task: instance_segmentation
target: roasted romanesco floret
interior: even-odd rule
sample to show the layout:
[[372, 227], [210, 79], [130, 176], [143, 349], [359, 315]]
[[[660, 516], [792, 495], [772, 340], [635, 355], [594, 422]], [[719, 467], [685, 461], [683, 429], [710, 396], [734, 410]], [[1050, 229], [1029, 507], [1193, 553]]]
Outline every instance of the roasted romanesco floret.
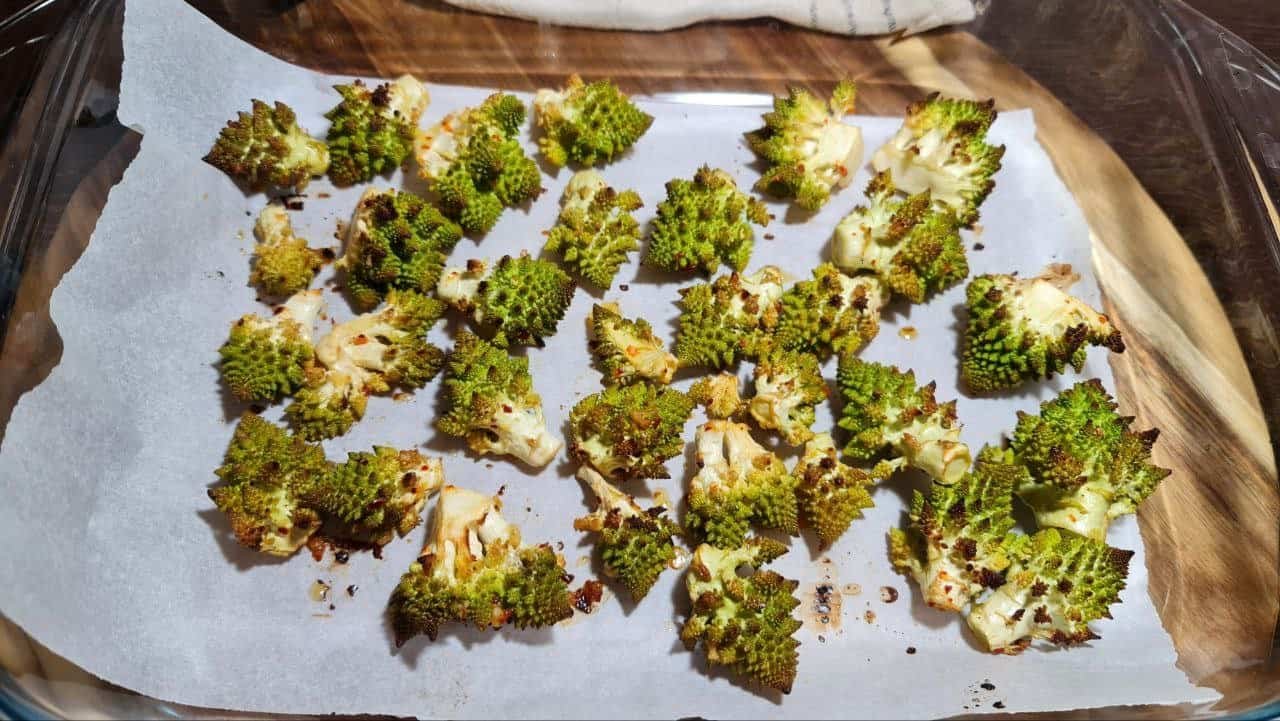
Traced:
[[742, 271], [749, 260], [754, 241], [754, 231], [751, 224], [766, 226], [770, 219], [764, 204], [740, 191], [732, 177], [727, 172], [704, 165], [697, 171], [693, 180], [675, 179], [666, 183], [667, 196], [658, 206], [643, 264], [669, 271], [692, 271], [700, 269], [708, 273], [714, 272], [722, 263], [737, 271]]
[[823, 263], [813, 270], [813, 279], [798, 282], [783, 295], [776, 337], [771, 341], [779, 348], [808, 352], [825, 358], [833, 352], [842, 356], [858, 351], [878, 334], [881, 310], [888, 300], [889, 294], [883, 284], [873, 276], [847, 276], [830, 263]]
[[837, 85], [829, 101], [825, 103], [803, 88], [791, 87], [787, 97], [774, 98], [773, 111], [764, 115], [765, 126], [746, 135], [750, 149], [770, 164], [755, 189], [783, 198], [794, 198], [797, 205], [808, 210], [817, 210], [827, 202], [832, 191], [847, 186], [862, 163], [863, 145], [861, 130], [839, 120], [855, 110], [856, 88], [852, 81], [844, 80]]
[[479, 454], [510, 455], [534, 467], [542, 467], [551, 461], [563, 446], [562, 442], [548, 431], [539, 395], [533, 390], [527, 359], [508, 356], [505, 351], [466, 331], [457, 334], [455, 347], [448, 357], [444, 385], [448, 410], [436, 420], [436, 426], [441, 432], [466, 439], [470, 449]]
[[698, 472], [690, 481], [686, 498], [688, 509], [686, 524], [694, 537], [721, 548], [733, 548], [741, 545], [751, 524], [793, 535], [798, 534], [796, 488], [797, 482], [779, 458], [752, 438], [746, 425], [727, 420], [713, 419], [697, 428], [695, 460]]
[[547, 160], [558, 167], [571, 162], [589, 166], [611, 161], [635, 143], [650, 127], [654, 117], [642, 111], [610, 80], [600, 80], [587, 84], [576, 74], [570, 76], [563, 90], [540, 89], [533, 100], [536, 122], [543, 134], [538, 143], [540, 151]]
[[616, 274], [630, 252], [638, 249], [640, 229], [631, 212], [643, 206], [639, 195], [630, 190], [618, 191], [607, 185], [603, 177], [595, 170], [584, 170], [575, 174], [568, 184], [562, 198], [562, 208], [557, 223], [549, 232], [545, 250], [558, 256], [567, 268], [603, 289], [609, 289]]
[[333, 156], [328, 174], [336, 186], [348, 186], [367, 181], [378, 175], [390, 172], [401, 166], [412, 150], [418, 122], [429, 103], [429, 95], [424, 85], [410, 75], [403, 75], [392, 82], [382, 83], [371, 89], [358, 79], [347, 85], [334, 86], [343, 99], [325, 115], [331, 123], [327, 138]]
[[661, 573], [675, 561], [676, 553], [673, 537], [680, 533], [679, 527], [665, 516], [665, 508], [656, 506], [646, 509], [639, 506], [634, 499], [608, 483], [604, 477], [589, 467], [581, 467], [577, 477], [590, 487], [597, 500], [596, 507], [592, 514], [574, 520], [574, 529], [600, 534], [597, 544], [607, 573], [616, 578], [626, 587], [634, 602], [638, 602], [649, 592]]
[[571, 440], [569, 446], [570, 455], [580, 462], [588, 464], [607, 477], [617, 480], [637, 478], [669, 478], [664, 462], [684, 452], [683, 428], [692, 411], [694, 403], [685, 393], [672, 389], [639, 383], [626, 386], [613, 386], [582, 399], [572, 410], [570, 416]]
[[755, 394], [748, 402], [749, 413], [761, 428], [777, 430], [789, 445], [801, 445], [814, 436], [810, 429], [816, 418], [815, 408], [827, 399], [828, 391], [817, 358], [809, 353], [776, 349], [760, 357], [754, 371]]
[[304, 384], [314, 352], [312, 341], [313, 326], [325, 307], [320, 289], [297, 293], [275, 309], [275, 314], [267, 318], [254, 314], [244, 315], [231, 326], [228, 341], [219, 349], [221, 377], [233, 396], [244, 402], [270, 402], [295, 392]]
[[389, 611], [397, 647], [421, 633], [435, 640], [442, 625], [453, 621], [481, 628], [498, 628], [510, 623], [521, 629], [548, 626], [570, 617], [573, 611], [565, 570], [550, 545], [526, 546], [521, 543], [519, 529], [501, 518], [499, 499], [447, 484], [441, 491], [434, 516], [432, 534], [416, 562], [409, 567], [390, 598]]
[[898, 186], [907, 193], [931, 192], [932, 200], [951, 209], [962, 226], [971, 227], [978, 218], [978, 209], [994, 186], [993, 176], [1001, 166], [1005, 146], [991, 146], [986, 141], [986, 133], [997, 115], [992, 99], [985, 102], [944, 98], [935, 93], [926, 99], [908, 106], [904, 124], [897, 134], [873, 154], [872, 165], [877, 172], [889, 170]]
[[1049, 378], [1070, 366], [1079, 372], [1085, 363], [1088, 346], [1103, 346], [1115, 352], [1123, 352], [1125, 348], [1121, 334], [1108, 319], [1077, 298], [1066, 293], [1048, 276], [1022, 279], [1009, 275], [982, 275], [973, 279], [967, 287], [968, 322], [965, 332], [961, 371], [963, 382], [974, 392], [986, 392], [1017, 387], [1028, 380]]
[[466, 267], [446, 267], [437, 285], [437, 296], [470, 318], [480, 327], [492, 332], [492, 341], [500, 346], [519, 345], [543, 346], [545, 338], [553, 335], [572, 300], [575, 286], [571, 278], [553, 263], [523, 254], [517, 257], [505, 256], [494, 265], [480, 260], [468, 260]]
[[715, 375], [701, 378], [692, 385], [688, 394], [695, 404], [704, 407], [708, 417], [712, 419], [737, 419], [746, 411], [746, 405], [740, 394], [738, 377], [732, 373], [722, 372]]
[[939, 404], [934, 397], [935, 382], [918, 388], [913, 371], [903, 372], [893, 366], [863, 361], [851, 356], [840, 359], [837, 380], [845, 402], [839, 426], [850, 433], [850, 439], [844, 449], [845, 454], [857, 459], [870, 459], [889, 449], [899, 463], [918, 468], [940, 483], [949, 484], [956, 482], [970, 466], [971, 451], [960, 439], [961, 424], [956, 420], [955, 401]]
[[391, 289], [410, 290], [429, 295], [434, 290], [450, 253], [462, 237], [460, 226], [445, 218], [434, 206], [408, 191], [370, 188], [364, 192], [345, 230], [345, 250], [338, 266], [346, 271], [346, 289], [356, 307], [365, 310], [376, 307]]
[[312, 137], [298, 125], [294, 111], [285, 103], [276, 102], [274, 107], [255, 98], [252, 103], [252, 113], [239, 112], [238, 119], [227, 122], [204, 160], [231, 176], [244, 182], [255, 191], [271, 187], [302, 191], [313, 176], [323, 175], [330, 164], [330, 150], [323, 142]]
[[350, 453], [346, 462], [337, 465], [305, 495], [306, 503], [339, 523], [342, 537], [377, 546], [387, 545], [398, 533], [402, 537], [420, 523], [422, 510], [428, 498], [443, 486], [444, 480], [441, 460], [425, 458], [417, 451], [375, 446], [371, 452]]
[[663, 341], [655, 335], [649, 323], [642, 318], [628, 319], [621, 315], [617, 304], [607, 302], [595, 304], [587, 319], [589, 347], [603, 374], [602, 380], [605, 385], [626, 385], [642, 381], [646, 381], [664, 385], [670, 383], [678, 366], [678, 359], [666, 350]]
[[842, 270], [851, 273], [871, 271], [894, 293], [916, 303], [924, 301], [928, 296], [952, 286], [967, 276], [969, 270], [965, 251], [954, 216], [948, 211], [934, 208], [928, 190], [902, 199], [897, 196], [890, 172], [886, 171], [873, 178], [866, 191], [870, 205], [857, 207], [836, 226], [831, 243], [833, 263]]
[[879, 463], [869, 472], [843, 464], [830, 433], [818, 433], [805, 444], [804, 453], [793, 470], [793, 474], [798, 480], [797, 496], [800, 517], [804, 524], [813, 529], [822, 548], [829, 547], [842, 536], [854, 520], [862, 517], [862, 511], [874, 505], [869, 490], [876, 483], [889, 477], [893, 471], [892, 465], [886, 462]]
[[[727, 667], [750, 681], [786, 694], [791, 690], [797, 671], [799, 642], [792, 636], [803, 624], [791, 614], [800, 603], [794, 594], [799, 583], [760, 567], [785, 553], [785, 545], [766, 538], [752, 538], [729, 551], [703, 544], [696, 549], [685, 580], [692, 606], [690, 615], [681, 629], [680, 636], [686, 648], [692, 651], [701, 643], [710, 664]], [[752, 568], [750, 575], [744, 577], [738, 572], [743, 565]]]
[[248, 280], [265, 295], [276, 297], [288, 296], [307, 289], [316, 274], [325, 262], [325, 254], [309, 247], [307, 241], [295, 235], [288, 212], [282, 206], [273, 204], [265, 207], [260, 213], [255, 224], [254, 232], [258, 242], [255, 246], [253, 267]]
[[754, 358], [770, 343], [779, 323], [785, 278], [783, 272], [775, 266], [765, 266], [751, 276], [734, 273], [721, 276], [709, 283], [701, 283], [681, 290], [678, 302], [681, 312], [674, 353], [682, 366], [720, 369], [730, 366], [740, 357]]

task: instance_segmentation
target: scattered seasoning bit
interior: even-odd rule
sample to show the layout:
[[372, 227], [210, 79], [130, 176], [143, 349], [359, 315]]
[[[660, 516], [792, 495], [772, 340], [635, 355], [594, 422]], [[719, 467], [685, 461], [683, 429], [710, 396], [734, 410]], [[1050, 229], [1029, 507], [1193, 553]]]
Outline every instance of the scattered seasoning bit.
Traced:
[[501, 486], [500, 487], [495, 495], [500, 496], [504, 495], [506, 488], [505, 484]]
[[563, 541], [557, 541], [556, 544], [556, 550], [559, 551], [563, 551], [564, 547], [564, 545]]
[[373, 546], [372, 550], [372, 554], [374, 558], [380, 560], [383, 558], [382, 551], [382, 546]]
[[408, 400], [412, 397], [410, 394], [402, 391], [395, 391], [392, 396], [392, 400], [395, 402], [403, 402]]
[[993, 707], [997, 709], [1004, 709], [1005, 707], [1005, 703], [1001, 701], [997, 701], [993, 703]]
[[870, 624], [874, 623], [876, 619], [876, 615], [873, 611], [868, 609], [864, 614], [864, 619], [866, 623]]
[[322, 256], [326, 262], [333, 261], [336, 257], [336, 251], [331, 247], [325, 247], [320, 250]]
[[354, 597], [359, 587], [353, 584], [354, 585], [350, 585], [345, 589], [349, 597]]
[[979, 686], [983, 689], [987, 691], [995, 691], [995, 685], [989, 682], [984, 682]]
[[493, 463], [485, 463], [485, 468], [487, 469], [491, 469], [495, 466], [494, 465]]
[[246, 216], [250, 216], [251, 218], [251, 211], [247, 210], [246, 209], [245, 214]]
[[912, 646], [910, 646], [906, 648], [906, 653], [909, 655], [915, 655], [917, 651], [916, 647]]
[[336, 610], [336, 605], [331, 603], [329, 605], [329, 610], [332, 611]]
[[898, 599], [899, 594], [895, 587], [888, 586], [883, 586], [880, 590], [881, 600], [885, 603], [893, 603]]
[[619, 287], [620, 291], [624, 292], [629, 291], [629, 284], [620, 284]]
[[976, 251], [981, 251], [985, 249], [985, 244], [981, 243], [982, 242], [978, 242], [974, 244], [973, 249]]
[[218, 278], [225, 278], [225, 274], [224, 272], [220, 270], [216, 270], [215, 273]]
[[601, 601], [603, 592], [603, 586], [598, 580], [588, 580], [578, 589], [572, 592], [574, 608], [583, 613], [589, 614], [594, 611], [596, 605]]
[[774, 234], [770, 233], [765, 233], [762, 237], [766, 240], [774, 240], [775, 238]]
[[820, 643], [824, 643], [826, 642], [826, 638], [822, 635], [817, 635], [817, 639]]
[[313, 601], [320, 603], [328, 600], [328, 596], [330, 589], [330, 585], [321, 580], [317, 579], [310, 589], [309, 594]]
[[256, 415], [263, 413], [266, 407], [256, 404], [250, 406], [249, 410]]
[[349, 552], [345, 550], [338, 550], [335, 555], [335, 559], [337, 563], [342, 564], [348, 563], [350, 556]]
[[319, 192], [318, 194], [317, 192], [317, 197], [322, 199], [326, 199], [331, 197], [331, 194], [327, 192]]
[[898, 334], [901, 338], [908, 340], [914, 340], [918, 335], [917, 329], [913, 326], [905, 326], [899, 329]]
[[862, 592], [862, 589], [860, 585], [856, 583], [849, 583], [843, 587], [842, 591], [845, 595], [856, 596]]

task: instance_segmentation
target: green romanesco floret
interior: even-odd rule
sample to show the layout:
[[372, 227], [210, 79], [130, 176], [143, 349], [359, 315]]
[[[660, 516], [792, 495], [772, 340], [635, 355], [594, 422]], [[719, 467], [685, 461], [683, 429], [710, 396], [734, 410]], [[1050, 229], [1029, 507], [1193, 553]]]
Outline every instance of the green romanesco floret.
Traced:
[[282, 206], [273, 204], [266, 207], [261, 211], [255, 224], [254, 233], [258, 241], [253, 252], [254, 258], [249, 280], [264, 295], [276, 297], [288, 296], [307, 289], [316, 274], [326, 261], [324, 253], [309, 247], [307, 241], [295, 235], [288, 212]]
[[1063, 647], [1075, 646], [1100, 637], [1088, 628], [1091, 621], [1111, 618], [1110, 606], [1120, 602], [1119, 594], [1124, 588], [1133, 552], [1109, 547], [1104, 542], [1046, 528], [1030, 538], [1025, 557], [1015, 562], [1006, 574], [1007, 580], [988, 597], [971, 609], [967, 618], [969, 627], [991, 653], [1018, 655], [1034, 640], [1042, 639]]
[[542, 155], [555, 166], [562, 166], [569, 162], [590, 166], [610, 162], [629, 148], [647, 131], [654, 118], [640, 109], [608, 79], [585, 83], [577, 74], [570, 75], [563, 90], [540, 89], [533, 100], [536, 122], [543, 134], [538, 143]]
[[294, 111], [286, 104], [277, 102], [273, 105], [254, 99], [251, 113], [241, 112], [223, 128], [204, 160], [257, 191], [272, 187], [302, 191], [313, 176], [323, 175], [330, 164], [330, 150], [325, 143], [312, 137], [298, 125]]
[[996, 588], [1004, 582], [1006, 569], [1023, 553], [1027, 536], [1011, 533], [1015, 523], [1012, 513], [1013, 489], [1025, 479], [1026, 469], [1001, 461], [999, 453], [983, 453], [972, 470], [951, 486], [933, 483], [929, 498], [915, 491], [909, 513], [911, 524], [907, 531], [892, 529], [890, 533], [890, 553], [893, 566], [917, 580], [927, 605], [943, 611], [959, 611], [987, 588]]
[[798, 481], [797, 493], [799, 514], [803, 523], [814, 530], [822, 548], [829, 547], [843, 535], [854, 520], [862, 517], [862, 511], [874, 505], [869, 488], [893, 474], [893, 466], [886, 462], [879, 463], [868, 472], [840, 462], [838, 450], [830, 433], [818, 433], [805, 444], [803, 455], [792, 472]]
[[355, 452], [314, 485], [305, 496], [306, 503], [341, 525], [340, 536], [379, 547], [388, 544], [397, 534], [403, 536], [417, 526], [421, 519], [421, 512], [429, 496], [438, 491], [445, 483], [440, 459], [426, 458], [415, 450], [398, 450], [389, 447], [375, 446], [371, 452]]
[[227, 342], [220, 349], [220, 372], [224, 383], [235, 398], [245, 402], [269, 402], [294, 393], [304, 385], [314, 353], [312, 338], [314, 323], [326, 307], [320, 290], [298, 292], [275, 310], [274, 315], [265, 318], [256, 314], [247, 314], [232, 324]]
[[776, 429], [787, 443], [794, 446], [803, 444], [815, 435], [810, 429], [816, 418], [815, 407], [827, 399], [828, 392], [817, 357], [809, 353], [776, 349], [761, 356], [754, 369], [754, 381], [755, 393], [748, 403], [749, 412], [761, 429]]
[[584, 170], [575, 174], [566, 187], [557, 224], [550, 230], [544, 250], [557, 255], [566, 267], [602, 289], [609, 289], [616, 274], [630, 252], [638, 249], [640, 229], [631, 212], [643, 206], [639, 195], [629, 190], [618, 191], [607, 185], [603, 177], [594, 170]]
[[660, 506], [643, 509], [633, 498], [614, 487], [593, 469], [585, 466], [578, 470], [578, 478], [590, 487], [597, 500], [596, 507], [592, 514], [574, 520], [575, 530], [600, 534], [596, 543], [608, 574], [618, 579], [628, 591], [633, 601], [638, 602], [647, 594], [663, 571], [675, 562], [676, 550], [673, 538], [680, 533], [678, 526], [665, 516], [666, 509]]
[[606, 385], [626, 385], [643, 381], [664, 385], [670, 383], [678, 366], [678, 359], [665, 348], [664, 342], [655, 335], [649, 323], [642, 318], [630, 319], [623, 317], [616, 302], [596, 303], [587, 318], [589, 348], [603, 373], [602, 382]]
[[[703, 544], [696, 549], [686, 579], [692, 610], [680, 633], [681, 641], [690, 652], [701, 643], [709, 664], [727, 667], [750, 681], [785, 694], [790, 692], [797, 672], [799, 643], [793, 636], [803, 624], [791, 614], [800, 603], [795, 594], [798, 582], [761, 567], [785, 553], [785, 545], [766, 538], [751, 538], [730, 551]], [[738, 572], [744, 565], [752, 570], [745, 578]]]
[[391, 172], [402, 165], [412, 150], [419, 120], [429, 104], [429, 95], [424, 85], [410, 75], [403, 75], [392, 82], [382, 83], [371, 89], [358, 79], [347, 85], [334, 86], [343, 99], [325, 115], [331, 123], [327, 138], [333, 156], [328, 175], [336, 186], [344, 187], [368, 181], [375, 176]]
[[968, 275], [969, 269], [963, 243], [954, 217], [950, 212], [934, 208], [928, 190], [902, 199], [897, 196], [890, 172], [879, 173], [869, 184], [866, 193], [871, 204], [856, 208], [837, 225], [831, 243], [833, 263], [847, 273], [872, 272], [894, 293], [916, 303], [957, 283]]
[[748, 145], [756, 154], [769, 163], [769, 168], [755, 185], [757, 190], [782, 198], [793, 198], [800, 207], [812, 211], [823, 207], [834, 190], [847, 186], [862, 163], [863, 143], [861, 129], [844, 123], [840, 119], [854, 111], [857, 86], [850, 80], [843, 80], [836, 87], [829, 101], [825, 103], [804, 88], [789, 87], [788, 96], [774, 98], [773, 111], [764, 114], [765, 127], [747, 134]]
[[479, 105], [451, 113], [430, 129], [418, 133], [415, 143], [419, 173], [440, 197], [442, 212], [457, 221], [467, 233], [482, 234], [491, 229], [505, 207], [518, 205], [535, 198], [542, 192], [541, 179], [536, 163], [526, 155], [518, 139], [518, 132], [525, 119], [525, 105], [512, 94], [494, 93]]
[[704, 407], [708, 417], [712, 419], [738, 419], [746, 412], [746, 404], [741, 397], [738, 377], [732, 373], [722, 372], [716, 375], [701, 378], [692, 385], [688, 394], [695, 404]]
[[579, 462], [588, 464], [607, 477], [616, 480], [627, 480], [635, 478], [669, 478], [664, 462], [684, 452], [683, 429], [692, 412], [694, 403], [688, 396], [677, 390], [640, 383], [626, 386], [613, 386], [584, 398], [571, 410], [569, 454]]
[[987, 131], [997, 115], [992, 100], [981, 102], [940, 97], [936, 92], [924, 100], [908, 105], [904, 123], [898, 133], [873, 154], [872, 165], [877, 172], [889, 170], [902, 191], [913, 194], [929, 190], [933, 201], [949, 208], [963, 227], [970, 227], [978, 220], [978, 209], [994, 186], [993, 176], [1001, 166], [1005, 146], [991, 146], [986, 141]]
[[1055, 282], [1056, 275], [1022, 279], [1009, 275], [981, 275], [972, 280], [965, 291], [968, 317], [962, 354], [961, 376], [966, 386], [973, 392], [987, 392], [1016, 387], [1029, 380], [1050, 378], [1071, 366], [1077, 373], [1083, 369], [1089, 346], [1103, 346], [1118, 353], [1126, 349], [1121, 334], [1107, 318], [1077, 298], [1066, 293]]
[[457, 334], [454, 350], [448, 356], [444, 384], [447, 411], [436, 419], [436, 428], [447, 435], [465, 438], [470, 448], [478, 454], [510, 455], [534, 467], [540, 468], [550, 462], [564, 444], [547, 430], [540, 397], [533, 389], [527, 359], [509, 356], [504, 350], [467, 331]]
[[1104, 540], [1111, 519], [1134, 512], [1170, 472], [1151, 463], [1151, 450], [1159, 435], [1158, 428], [1140, 432], [1131, 429], [1134, 418], [1119, 415], [1116, 404], [1097, 378], [1077, 384], [1041, 405], [1039, 415], [1019, 413], [1009, 452], [1011, 459], [1027, 467], [1030, 475], [1016, 493], [1035, 513], [1038, 526], [1063, 528], [1096, 540]]
[[747, 425], [724, 419], [712, 419], [698, 428], [695, 443], [696, 474], [690, 481], [686, 499], [688, 510], [686, 525], [694, 537], [721, 548], [733, 548], [741, 545], [751, 524], [793, 535], [798, 534], [796, 490], [797, 482], [780, 459], [753, 439]]
[[842, 356], [857, 352], [878, 334], [881, 310], [888, 300], [889, 294], [883, 284], [873, 276], [847, 276], [830, 263], [823, 263], [814, 269], [812, 279], [798, 282], [783, 294], [776, 336], [771, 341], [776, 347], [812, 353], [824, 358], [833, 353]]
[[519, 529], [502, 518], [499, 499], [447, 484], [441, 491], [433, 519], [433, 532], [418, 558], [404, 575], [390, 598], [389, 613], [397, 647], [421, 633], [435, 641], [441, 625], [455, 621], [484, 629], [513, 624], [519, 629], [549, 626], [572, 616], [571, 595], [562, 563], [549, 545], [526, 546], [521, 542]]
[[701, 270], [712, 274], [722, 263], [737, 271], [745, 270], [755, 239], [751, 223], [766, 227], [770, 219], [764, 204], [740, 191], [732, 177], [725, 171], [704, 165], [696, 173], [693, 180], [675, 179], [666, 183], [667, 197], [657, 205], [657, 216], [653, 221], [648, 247], [643, 261], [645, 265], [672, 272]]
[[401, 190], [370, 188], [364, 192], [345, 230], [345, 250], [338, 266], [346, 271], [345, 287], [355, 306], [363, 311], [376, 307], [391, 288], [429, 294], [434, 290], [450, 253], [462, 237], [461, 227], [443, 216], [438, 209], [412, 193]]
[[751, 276], [734, 273], [720, 276], [713, 281], [681, 289], [678, 304], [680, 308], [679, 327], [673, 350], [681, 366], [720, 369], [730, 366], [740, 357], [754, 358], [768, 345], [777, 329], [782, 309], [781, 301], [784, 291], [785, 275], [776, 266], [765, 266]]
[[491, 341], [501, 346], [524, 345], [543, 347], [545, 338], [554, 334], [572, 300], [575, 287], [573, 280], [554, 263], [522, 254], [518, 256], [504, 256], [495, 264], [473, 259], [464, 267], [445, 268], [437, 287], [437, 296], [471, 319], [476, 325], [492, 334]]
[[955, 401], [939, 404], [935, 397], [935, 383], [917, 387], [913, 370], [904, 372], [893, 366], [863, 361], [850, 356], [841, 359], [837, 370], [837, 382], [845, 402], [838, 426], [851, 434], [843, 453], [860, 460], [874, 458], [888, 449], [897, 462], [922, 470], [940, 484], [955, 483], [971, 465], [971, 452], [960, 439], [961, 425], [956, 418]]

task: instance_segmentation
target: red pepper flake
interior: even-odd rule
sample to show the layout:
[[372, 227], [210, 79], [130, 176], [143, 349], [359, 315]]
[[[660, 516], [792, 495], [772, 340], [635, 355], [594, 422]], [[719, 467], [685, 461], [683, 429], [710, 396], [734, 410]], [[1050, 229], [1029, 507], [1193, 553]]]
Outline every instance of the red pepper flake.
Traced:
[[365, 335], [361, 334], [356, 336], [352, 341], [352, 345], [361, 346], [367, 344], [369, 341]]
[[771, 233], [766, 233], [762, 236], [766, 240], [773, 240], [775, 239], [775, 235]]
[[509, 414], [513, 412], [513, 408], [509, 405], [505, 404], [502, 407], [502, 408], [504, 412]]
[[985, 249], [985, 244], [981, 243], [982, 242], [978, 242], [974, 244], [973, 249], [976, 251], [981, 251]]
[[906, 653], [909, 655], [913, 655], [917, 653], [917, 649], [913, 646], [910, 646], [906, 648]]

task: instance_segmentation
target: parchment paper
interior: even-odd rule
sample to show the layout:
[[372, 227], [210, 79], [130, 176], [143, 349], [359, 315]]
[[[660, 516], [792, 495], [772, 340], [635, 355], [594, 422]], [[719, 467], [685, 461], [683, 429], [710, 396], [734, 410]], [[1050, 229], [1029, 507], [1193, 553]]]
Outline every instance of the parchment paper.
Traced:
[[[667, 573], [636, 609], [610, 595], [596, 613], [538, 633], [450, 631], [433, 645], [420, 638], [395, 653], [382, 613], [389, 593], [420, 547], [425, 527], [387, 547], [383, 560], [357, 553], [345, 567], [301, 555], [278, 563], [239, 548], [205, 494], [241, 407], [223, 398], [214, 361], [229, 324], [242, 313], [265, 310], [246, 284], [254, 218], [265, 197], [246, 197], [225, 175], [200, 161], [220, 126], [253, 97], [291, 102], [305, 127], [322, 136], [335, 79], [290, 66], [248, 47], [181, 3], [131, 0], [127, 8], [121, 120], [145, 134], [141, 151], [111, 196], [86, 253], [62, 281], [50, 304], [65, 346], [61, 364], [15, 410], [0, 455], [0, 579], [0, 609], [52, 650], [109, 681], [158, 698], [192, 705], [259, 711], [469, 717], [503, 716], [920, 717], [992, 710], [993, 702], [1021, 712], [1122, 704], [1204, 702], [1217, 695], [1187, 684], [1150, 601], [1139, 533], [1132, 517], [1113, 526], [1109, 541], [1138, 552], [1115, 619], [1095, 625], [1103, 640], [1069, 652], [1031, 651], [1018, 658], [990, 657], [972, 646], [958, 617], [930, 611], [886, 561], [885, 531], [902, 520], [905, 498], [922, 479], [906, 476], [875, 490], [876, 505], [830, 552], [818, 555], [803, 538], [774, 566], [809, 590], [822, 581], [844, 591], [839, 628], [803, 629], [799, 679], [783, 703], [740, 687], [680, 647], [675, 631], [687, 607], [680, 573]], [[492, 492], [505, 485], [506, 513], [531, 540], [563, 541], [569, 570], [581, 579], [596, 573], [586, 544], [570, 523], [590, 507], [563, 459], [534, 474], [501, 459], [477, 459], [429, 429], [440, 390], [438, 379], [405, 402], [377, 396], [350, 435], [325, 443], [331, 458], [378, 443], [441, 453], [450, 482]], [[1009, 145], [997, 188], [983, 209], [982, 232], [968, 239], [987, 246], [970, 254], [973, 271], [1039, 272], [1048, 262], [1070, 262], [1084, 277], [1077, 293], [1097, 305], [1086, 223], [1035, 139], [1030, 112], [1009, 112], [992, 129], [993, 140]], [[740, 134], [758, 124], [760, 109], [646, 102], [657, 121], [632, 154], [603, 171], [614, 186], [637, 188], [646, 203], [638, 218], [647, 222], [671, 177], [689, 176], [702, 161], [729, 169], [745, 187], [757, 177]], [[937, 379], [939, 398], [957, 397], [957, 314], [963, 289], [956, 288], [923, 306], [894, 305], [864, 357], [912, 366], [923, 379]], [[552, 427], [560, 430], [575, 400], [600, 388], [588, 364], [582, 323], [594, 297], [580, 288], [559, 333], [528, 357]], [[865, 168], [853, 184], [806, 224], [787, 223], [785, 206], [775, 205], [777, 220], [757, 240], [751, 268], [771, 262], [800, 277], [822, 258], [833, 225], [860, 200]], [[483, 242], [462, 241], [453, 260], [539, 249], [570, 172], [545, 177], [546, 194], [528, 210], [509, 211]], [[965, 438], [976, 450], [1071, 380], [1060, 379], [1009, 398], [959, 400]], [[671, 336], [676, 289], [690, 280], [652, 279], [631, 262], [608, 297]], [[329, 245], [336, 221], [347, 216], [360, 190], [334, 191], [323, 181], [312, 184], [294, 225], [315, 245]], [[486, 90], [434, 86], [425, 124], [485, 96]], [[890, 136], [899, 119], [859, 118], [870, 150]], [[647, 485], [679, 499], [687, 471], [679, 458], [670, 464], [673, 479]], [[1103, 352], [1095, 351], [1084, 374], [1113, 381]], [[339, 321], [352, 315], [340, 294], [329, 291], [331, 313]], [[314, 602], [308, 591], [318, 578], [334, 587], [327, 601]], [[881, 585], [901, 591], [895, 603], [881, 601]], [[914, 341], [898, 336], [905, 325], [919, 330]], [[817, 428], [830, 427], [830, 410], [823, 408]], [[399, 174], [384, 183], [417, 187]], [[437, 341], [449, 345], [443, 323]]]

